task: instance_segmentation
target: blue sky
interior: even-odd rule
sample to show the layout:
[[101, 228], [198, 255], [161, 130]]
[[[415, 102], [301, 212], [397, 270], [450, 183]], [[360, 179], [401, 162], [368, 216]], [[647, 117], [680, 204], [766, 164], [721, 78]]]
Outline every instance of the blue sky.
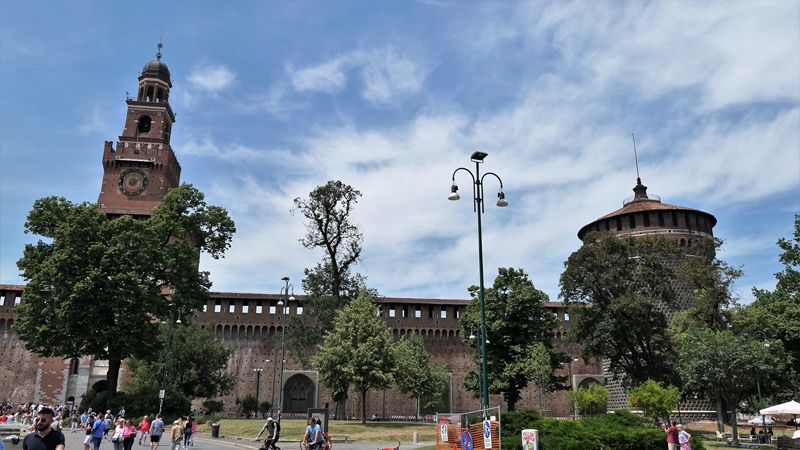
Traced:
[[[0, 283], [22, 283], [15, 265], [25, 243], [36, 238], [23, 233], [24, 217], [36, 198], [57, 194], [74, 201], [96, 201], [101, 181], [103, 140], [115, 140], [123, 129], [125, 91], [135, 92], [140, 67], [152, 57], [163, 29], [164, 59], [174, 76], [171, 103], [177, 115], [172, 144], [183, 170], [182, 179], [204, 190], [210, 203], [227, 207], [239, 230], [225, 260], [202, 259], [218, 291], [277, 292], [286, 274], [299, 286], [303, 268], [313, 266], [322, 255], [299, 246], [304, 221], [290, 213], [293, 200], [330, 179], [339, 179], [364, 192], [354, 218], [365, 234], [365, 253], [357, 269], [385, 296], [465, 298], [468, 285], [477, 283], [476, 221], [469, 201], [447, 202], [451, 174], [476, 148], [489, 153], [483, 168], [503, 177], [509, 208], [488, 208], [483, 222], [487, 284], [499, 266], [524, 267], [538, 287], [555, 299], [564, 260], [581, 244], [575, 235], [582, 225], [620, 207], [636, 181], [630, 134], [636, 132], [642, 181], [666, 202], [706, 210], [718, 218], [715, 234], [727, 242], [722, 257], [746, 272], [736, 286], [743, 302], [751, 301], [750, 287], [772, 287], [778, 265], [776, 239], [789, 235], [800, 200], [800, 2], [468, 2], [428, 1], [248, 2], [13, 2], [5, 6], [0, 25]], [[487, 197], [493, 199], [497, 186], [488, 182]], [[458, 178], [462, 192], [468, 193], [468, 179]]]

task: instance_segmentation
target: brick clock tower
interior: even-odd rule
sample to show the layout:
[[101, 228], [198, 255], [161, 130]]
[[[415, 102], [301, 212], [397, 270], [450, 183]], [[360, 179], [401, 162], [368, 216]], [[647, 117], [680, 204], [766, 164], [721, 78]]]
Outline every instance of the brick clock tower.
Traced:
[[106, 141], [103, 153], [104, 174], [98, 202], [102, 210], [110, 216], [130, 215], [135, 216], [149, 216], [168, 190], [179, 185], [181, 168], [170, 145], [171, 129], [176, 119], [168, 101], [171, 84], [170, 72], [166, 64], [161, 61], [161, 43], [156, 58], [145, 64], [139, 77], [138, 93], [135, 99], [128, 98], [125, 126], [114, 149], [112, 141]]

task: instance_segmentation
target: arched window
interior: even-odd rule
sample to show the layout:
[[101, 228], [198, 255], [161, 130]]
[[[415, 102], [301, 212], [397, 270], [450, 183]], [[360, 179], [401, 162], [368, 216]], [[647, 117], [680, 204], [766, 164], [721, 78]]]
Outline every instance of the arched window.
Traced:
[[144, 115], [144, 116], [139, 117], [138, 121], [137, 130], [140, 133], [148, 133], [151, 129], [152, 123], [152, 119], [148, 116]]

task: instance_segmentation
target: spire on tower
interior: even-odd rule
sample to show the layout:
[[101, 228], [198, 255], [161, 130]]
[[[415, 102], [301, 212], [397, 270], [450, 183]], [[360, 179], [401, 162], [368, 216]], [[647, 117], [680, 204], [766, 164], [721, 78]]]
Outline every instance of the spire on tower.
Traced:
[[638, 157], [635, 140], [635, 136], [632, 132], [633, 146], [635, 159], [635, 163], [637, 176], [637, 185], [640, 185], [641, 183], [639, 171], [638, 161]]

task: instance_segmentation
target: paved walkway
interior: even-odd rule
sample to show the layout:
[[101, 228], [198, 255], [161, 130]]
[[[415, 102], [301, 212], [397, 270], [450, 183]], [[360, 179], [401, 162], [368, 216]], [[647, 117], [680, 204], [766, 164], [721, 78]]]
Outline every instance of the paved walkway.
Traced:
[[[258, 450], [263, 441], [254, 441], [250, 439], [227, 436], [224, 436], [218, 439], [212, 438], [206, 433], [198, 433], [195, 442], [201, 441], [203, 442], [225, 444], [249, 450]], [[397, 442], [333, 442], [333, 450], [373, 450], [382, 449], [386, 447], [393, 447], [397, 445]], [[278, 446], [283, 450], [300, 450], [300, 441], [279, 441]], [[401, 448], [412, 449], [422, 446], [434, 445], [434, 442], [421, 442], [418, 444], [413, 444], [409, 442], [403, 442]]]

